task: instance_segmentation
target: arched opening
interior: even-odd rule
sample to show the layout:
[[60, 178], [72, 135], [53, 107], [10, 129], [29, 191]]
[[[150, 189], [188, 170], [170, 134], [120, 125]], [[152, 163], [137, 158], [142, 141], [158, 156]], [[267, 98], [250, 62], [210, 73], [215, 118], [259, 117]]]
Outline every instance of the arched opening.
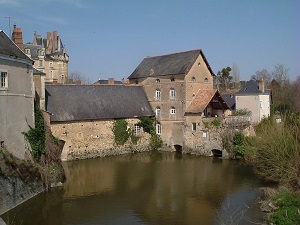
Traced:
[[218, 157], [222, 157], [222, 150], [217, 149], [213, 149], [211, 150], [213, 155], [213, 156]]
[[178, 153], [182, 154], [182, 146], [180, 145], [174, 145], [174, 147], [176, 151], [176, 153]]

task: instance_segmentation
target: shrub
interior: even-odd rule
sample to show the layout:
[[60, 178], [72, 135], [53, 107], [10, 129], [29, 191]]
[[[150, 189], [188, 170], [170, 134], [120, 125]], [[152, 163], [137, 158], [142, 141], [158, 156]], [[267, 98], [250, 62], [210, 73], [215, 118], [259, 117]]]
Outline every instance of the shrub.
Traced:
[[154, 133], [151, 134], [150, 143], [150, 149], [153, 150], [157, 150], [162, 147], [163, 142], [160, 136]]
[[252, 114], [252, 113], [249, 109], [245, 108], [243, 109], [239, 109], [234, 112], [234, 115], [241, 116], [251, 116]]
[[293, 125], [285, 126], [275, 123], [270, 119], [264, 119], [256, 131], [257, 136], [252, 138], [247, 138], [245, 142], [246, 147], [245, 158], [253, 166], [256, 173], [267, 180], [300, 187], [300, 143], [298, 138], [299, 136], [299, 127], [297, 130]]
[[114, 122], [112, 130], [114, 134], [114, 140], [117, 145], [124, 145], [127, 141], [129, 138], [130, 134], [129, 134], [127, 126], [128, 126], [128, 122], [124, 119], [116, 119]]
[[155, 125], [154, 127], [155, 121], [155, 117], [140, 117], [139, 119], [140, 121], [138, 125], [144, 128], [143, 129], [143, 130], [148, 133], [151, 134], [151, 132], [155, 131]]
[[217, 127], [220, 127], [222, 123], [222, 121], [218, 118], [214, 119], [211, 123], [213, 123], [211, 124]]

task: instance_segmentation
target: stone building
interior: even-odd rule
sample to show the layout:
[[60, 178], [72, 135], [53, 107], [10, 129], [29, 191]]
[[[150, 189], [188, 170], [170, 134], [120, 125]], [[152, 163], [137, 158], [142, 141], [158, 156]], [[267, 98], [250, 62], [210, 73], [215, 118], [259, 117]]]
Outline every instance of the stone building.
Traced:
[[[181, 151], [183, 149], [191, 147], [190, 140], [194, 134], [191, 129], [199, 130], [203, 129], [202, 117], [225, 116], [225, 111], [229, 109], [227, 105], [223, 103], [223, 99], [216, 90], [213, 90], [213, 82], [214, 74], [202, 50], [201, 49], [182, 52], [152, 57], [146, 57], [138, 66], [128, 78], [131, 85], [143, 86], [153, 110], [155, 111], [157, 120], [156, 130], [166, 145], [171, 148]], [[197, 99], [204, 95], [206, 99], [205, 106], [195, 114], [189, 110], [191, 105], [200, 104]], [[212, 104], [217, 100], [219, 104]]]
[[[27, 56], [34, 60], [34, 64], [36, 69], [46, 74], [45, 77], [45, 83], [59, 83], [63, 84], [67, 82], [68, 76], [68, 67], [69, 57], [60, 37], [57, 33], [57, 30], [52, 33], [47, 31], [47, 38], [43, 38], [40, 34], [39, 36], [35, 31], [33, 42], [29, 43], [23, 44], [24, 51]], [[19, 32], [23, 32], [20, 29], [15, 27], [13, 31], [13, 37], [16, 36], [16, 37], [20, 36]]]
[[[146, 117], [155, 116], [153, 112], [142, 87], [137, 87], [118, 85], [46, 85], [46, 109], [50, 114], [50, 125], [53, 135], [66, 142], [62, 154], [62, 160], [68, 160], [85, 158], [89, 158], [128, 153], [138, 151], [148, 150], [150, 135], [142, 130], [142, 128], [138, 125], [139, 117]], [[140, 138], [137, 145], [129, 142], [122, 146], [116, 146], [114, 140], [114, 135], [112, 130], [115, 119], [126, 119], [128, 123], [128, 127]]]
[[29, 149], [29, 144], [26, 140], [24, 134], [29, 130], [29, 126], [34, 127], [34, 96], [33, 73], [33, 62], [4, 32], [0, 30], [0, 142], [1, 148], [5, 148], [15, 156], [21, 159], [28, 159], [30, 154], [28, 151]]

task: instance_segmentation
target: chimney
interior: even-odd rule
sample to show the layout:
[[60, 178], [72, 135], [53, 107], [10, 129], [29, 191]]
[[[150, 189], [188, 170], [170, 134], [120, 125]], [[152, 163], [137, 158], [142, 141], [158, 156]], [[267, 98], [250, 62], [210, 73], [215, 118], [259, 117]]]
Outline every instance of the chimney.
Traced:
[[57, 31], [53, 31], [53, 52], [52, 50], [53, 53], [56, 52], [57, 48]]
[[15, 44], [23, 51], [24, 51], [24, 47], [23, 42], [22, 32], [21, 28], [17, 28], [15, 24], [14, 27], [12, 35], [12, 39]]
[[113, 85], [114, 83], [114, 78], [108, 78], [108, 83], [109, 85]]
[[259, 89], [263, 94], [265, 91], [264, 82], [263, 77], [260, 81], [259, 79]]

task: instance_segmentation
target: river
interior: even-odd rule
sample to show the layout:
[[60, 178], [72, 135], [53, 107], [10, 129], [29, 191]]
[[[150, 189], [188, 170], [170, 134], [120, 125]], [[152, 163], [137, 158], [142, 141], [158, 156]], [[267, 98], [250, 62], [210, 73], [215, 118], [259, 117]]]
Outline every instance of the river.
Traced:
[[1, 216], [8, 225], [93, 225], [98, 224], [163, 225], [191, 225], [246, 224], [261, 223], [261, 214], [254, 202], [258, 195], [257, 188], [262, 185], [261, 181], [254, 175], [250, 168], [238, 161], [222, 160], [217, 158], [183, 155], [165, 152], [152, 152], [136, 154], [67, 162], [63, 164], [66, 174], [66, 181], [63, 187], [54, 188], [47, 193], [40, 194]]

